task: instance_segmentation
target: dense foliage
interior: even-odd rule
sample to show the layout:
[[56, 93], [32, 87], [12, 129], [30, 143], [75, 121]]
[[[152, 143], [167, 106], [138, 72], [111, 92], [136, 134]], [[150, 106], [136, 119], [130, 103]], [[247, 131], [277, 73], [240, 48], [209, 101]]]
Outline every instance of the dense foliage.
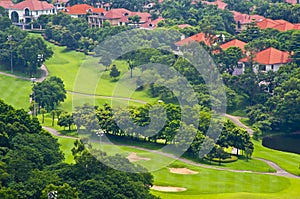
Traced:
[[120, 156], [108, 157], [103, 154], [104, 161], [108, 163], [121, 165], [129, 171], [134, 172], [144, 172], [142, 173], [126, 173], [115, 170], [105, 165], [98, 160], [86, 149], [82, 141], [77, 140], [74, 144], [72, 151], [75, 158], [75, 164], [70, 164], [62, 163], [63, 157], [56, 139], [42, 129], [36, 118], [31, 119], [29, 115], [23, 110], [17, 110], [0, 100], [0, 193], [0, 198], [46, 198], [48, 193], [54, 189], [58, 192], [58, 198], [65, 198], [131, 198], [150, 199], [155, 197], [149, 194], [149, 188], [152, 184], [152, 176], [144, 169], [138, 166], [134, 166], [126, 159]]
[[43, 62], [51, 57], [53, 53], [49, 46], [48, 48], [42, 38], [38, 38], [30, 36], [27, 32], [21, 30], [15, 26], [12, 25], [10, 19], [7, 17], [0, 17], [0, 64], [4, 64], [7, 68], [11, 68], [11, 62], [14, 69], [17, 69], [26, 73], [32, 75], [36, 73], [38, 68], [42, 65]]

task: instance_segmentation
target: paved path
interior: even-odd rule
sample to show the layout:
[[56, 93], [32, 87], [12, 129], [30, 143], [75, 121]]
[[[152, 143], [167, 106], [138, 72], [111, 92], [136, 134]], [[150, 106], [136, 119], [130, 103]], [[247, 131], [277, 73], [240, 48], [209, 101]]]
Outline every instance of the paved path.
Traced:
[[[276, 173], [263, 172], [259, 172], [244, 170], [237, 170], [226, 168], [217, 167], [215, 166], [198, 163], [192, 161], [184, 158], [178, 157], [172, 154], [163, 152], [162, 151], [152, 150], [140, 147], [125, 145], [117, 145], [120, 146], [126, 146], [132, 148], [141, 150], [161, 155], [178, 160], [179, 160], [188, 164], [204, 168], [212, 169], [216, 170], [227, 171], [238, 173], [244, 173], [263, 174], [278, 176], [281, 176], [300, 179], [300, 176], [298, 176], [288, 173], [282, 169], [276, 164], [270, 161], [269, 161], [262, 159], [260, 160], [271, 163], [269, 165], [277, 171]], [[47, 127], [43, 127], [44, 129], [48, 131], [53, 135], [60, 137], [72, 139], [79, 139], [71, 136], [66, 136], [59, 133], [54, 129]], [[98, 140], [92, 140], [92, 142], [98, 142]], [[104, 142], [106, 144], [110, 144], [112, 143]]]
[[232, 121], [238, 126], [245, 129], [250, 135], [251, 137], [253, 134], [253, 130], [247, 126], [242, 123], [241, 121], [240, 123], [240, 119], [244, 117], [240, 117], [227, 114], [224, 114], [224, 116], [228, 118]]

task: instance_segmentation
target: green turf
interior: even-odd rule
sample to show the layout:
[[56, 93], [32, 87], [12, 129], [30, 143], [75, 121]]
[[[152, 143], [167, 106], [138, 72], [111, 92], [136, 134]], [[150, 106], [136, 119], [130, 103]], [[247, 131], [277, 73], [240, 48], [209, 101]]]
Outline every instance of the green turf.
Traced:
[[249, 127], [252, 127], [253, 123], [248, 119], [250, 118], [241, 118], [240, 121], [241, 122], [245, 125]]
[[72, 154], [71, 150], [74, 146], [74, 143], [75, 139], [64, 138], [62, 137], [58, 137], [54, 136], [58, 139], [58, 143], [60, 144], [60, 149], [63, 151], [65, 159], [64, 162], [67, 163], [72, 164], [70, 163], [75, 163], [74, 158]]
[[254, 146], [254, 151], [253, 156], [256, 157], [263, 158], [272, 161], [276, 163], [285, 170], [296, 175], [299, 175], [300, 177], [300, 171], [299, 167], [300, 163], [300, 155], [298, 154], [291, 153], [279, 151], [271, 149], [264, 147], [261, 145], [261, 141], [257, 141], [253, 140]]
[[30, 102], [29, 103], [30, 98], [29, 96], [31, 92], [31, 82], [11, 77], [3, 76], [5, 75], [0, 75], [0, 89], [1, 93], [0, 94], [0, 98], [4, 100], [6, 103], [11, 105], [15, 107], [16, 108], [24, 108], [25, 110], [29, 110]]

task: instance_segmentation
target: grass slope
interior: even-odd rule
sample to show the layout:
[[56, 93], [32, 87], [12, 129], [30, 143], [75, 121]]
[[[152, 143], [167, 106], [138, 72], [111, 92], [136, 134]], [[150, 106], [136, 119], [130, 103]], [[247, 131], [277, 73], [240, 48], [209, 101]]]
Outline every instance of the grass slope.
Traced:
[[11, 77], [3, 76], [5, 75], [0, 75], [0, 89], [1, 93], [0, 94], [0, 98], [4, 100], [6, 103], [11, 105], [15, 107], [16, 108], [24, 108], [25, 110], [29, 110], [30, 103], [29, 101], [30, 97], [29, 96], [31, 92], [31, 82]]

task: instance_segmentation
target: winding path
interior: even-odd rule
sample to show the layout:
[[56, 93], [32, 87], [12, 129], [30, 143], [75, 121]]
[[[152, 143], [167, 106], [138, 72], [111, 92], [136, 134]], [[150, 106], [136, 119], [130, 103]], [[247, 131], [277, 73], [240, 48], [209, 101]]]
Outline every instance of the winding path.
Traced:
[[[163, 152], [162, 151], [152, 150], [140, 147], [127, 145], [119, 145], [118, 143], [118, 146], [126, 146], [132, 148], [141, 150], [161, 155], [178, 160], [179, 160], [188, 164], [189, 164], [200, 167], [205, 168], [223, 171], [228, 171], [238, 173], [245, 173], [260, 174], [264, 174], [277, 176], [281, 176], [300, 179], [300, 176], [297, 176], [289, 173], [282, 169], [276, 164], [270, 161], [262, 159], [259, 159], [267, 163], [269, 162], [269, 164], [272, 168], [276, 170], [276, 172], [275, 173], [265, 172], [258, 172], [246, 170], [237, 170], [226, 168], [222, 168], [214, 166], [198, 163], [192, 161], [181, 157], [178, 157], [172, 154]], [[66, 136], [61, 134], [54, 129], [49, 127], [42, 127], [46, 130], [53, 135], [60, 137], [71, 139], [79, 139], [71, 136]], [[98, 140], [92, 140], [92, 142], [98, 142]], [[103, 143], [107, 144], [111, 144], [113, 143], [105, 142]]]

